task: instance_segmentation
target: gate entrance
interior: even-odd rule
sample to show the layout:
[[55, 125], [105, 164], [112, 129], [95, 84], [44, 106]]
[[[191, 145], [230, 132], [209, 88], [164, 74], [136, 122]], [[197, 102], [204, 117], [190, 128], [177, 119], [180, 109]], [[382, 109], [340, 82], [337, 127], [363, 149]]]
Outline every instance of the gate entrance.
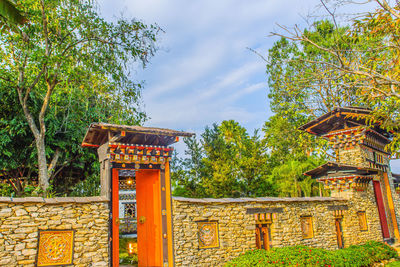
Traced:
[[[169, 146], [178, 141], [179, 136], [189, 137], [194, 135], [189, 133], [165, 129], [117, 125], [101, 123], [94, 123], [89, 128], [81, 146], [98, 147], [100, 166], [101, 195], [109, 198], [111, 203], [110, 226], [110, 254], [113, 267], [119, 266], [120, 236], [125, 230], [132, 234], [136, 233], [138, 266], [173, 266], [172, 214], [170, 176], [169, 171], [169, 162], [173, 149]], [[124, 217], [120, 219], [121, 209], [121, 201], [125, 199], [127, 194], [121, 194], [120, 187], [123, 180], [127, 182], [134, 180], [126, 180], [121, 173], [129, 171], [134, 173], [135, 189], [133, 193], [135, 200], [124, 204]]]

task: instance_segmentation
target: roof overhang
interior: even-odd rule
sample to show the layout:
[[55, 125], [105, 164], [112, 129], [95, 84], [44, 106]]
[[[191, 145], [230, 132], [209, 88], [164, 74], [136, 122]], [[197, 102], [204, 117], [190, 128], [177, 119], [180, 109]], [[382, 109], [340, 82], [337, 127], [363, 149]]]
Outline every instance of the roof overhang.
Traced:
[[312, 178], [330, 177], [347, 176], [357, 175], [358, 176], [364, 176], [373, 175], [377, 174], [379, 170], [375, 169], [357, 166], [349, 165], [333, 162], [328, 162], [312, 170], [305, 172], [304, 175], [312, 176]]
[[333, 110], [303, 125], [298, 128], [301, 130], [303, 130], [315, 135], [319, 136], [323, 136], [335, 131], [340, 131], [340, 130], [358, 127], [368, 127], [381, 135], [386, 138], [391, 138], [392, 134], [380, 128], [378, 124], [371, 125], [367, 122], [369, 117], [372, 110], [367, 108], [355, 107], [334, 107]]
[[151, 127], [133, 126], [104, 123], [92, 123], [89, 127], [82, 143], [82, 147], [98, 147], [107, 142], [116, 142], [128, 144], [138, 144], [160, 146], [168, 146], [178, 141], [180, 137], [190, 137], [196, 135], [193, 133], [185, 132], [167, 129]]

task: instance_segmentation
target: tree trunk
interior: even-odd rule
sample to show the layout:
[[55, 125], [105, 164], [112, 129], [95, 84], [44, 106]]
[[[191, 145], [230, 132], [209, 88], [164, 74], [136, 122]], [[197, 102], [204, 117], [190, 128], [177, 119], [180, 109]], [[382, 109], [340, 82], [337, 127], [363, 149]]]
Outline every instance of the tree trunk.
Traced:
[[45, 148], [45, 140], [44, 135], [40, 135], [39, 138], [35, 138], [36, 140], [36, 146], [38, 154], [38, 160], [39, 180], [39, 184], [40, 186], [44, 191], [48, 189], [49, 185], [48, 173], [46, 157]]

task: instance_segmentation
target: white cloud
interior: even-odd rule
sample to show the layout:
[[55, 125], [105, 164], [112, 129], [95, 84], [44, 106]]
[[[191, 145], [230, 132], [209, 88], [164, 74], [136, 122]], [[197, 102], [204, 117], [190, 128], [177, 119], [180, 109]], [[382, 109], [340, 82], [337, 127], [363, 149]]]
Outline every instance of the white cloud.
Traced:
[[268, 91], [265, 73], [265, 62], [245, 48], [248, 47], [257, 48], [264, 56], [277, 38], [267, 38], [271, 31], [279, 30], [275, 23], [289, 26], [306, 23], [302, 17], [313, 11], [319, 0], [300, 1], [296, 0], [216, 0], [112, 0], [101, 0], [99, 6], [108, 19], [123, 12], [125, 16], [133, 16], [141, 19], [146, 23], [158, 23], [166, 33], [161, 35], [158, 44], [162, 48], [152, 60], [148, 68], [143, 71], [139, 71], [137, 79], [147, 81], [143, 96], [146, 112], [152, 118], [145, 125], [156, 126], [201, 132], [205, 126], [226, 119], [235, 119], [250, 129], [259, 128], [270, 114], [266, 95]]

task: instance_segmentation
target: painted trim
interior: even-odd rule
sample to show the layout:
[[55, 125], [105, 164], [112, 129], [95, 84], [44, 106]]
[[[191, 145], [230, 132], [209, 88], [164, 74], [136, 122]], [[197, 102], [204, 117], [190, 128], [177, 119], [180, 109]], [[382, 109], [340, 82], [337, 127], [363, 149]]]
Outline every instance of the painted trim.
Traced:
[[385, 186], [388, 202], [389, 209], [393, 225], [395, 238], [398, 240], [400, 240], [400, 236], [399, 232], [398, 225], [394, 208], [394, 204], [393, 200], [390, 186], [387, 172], [384, 172], [383, 174]]
[[119, 224], [117, 224], [117, 220], [119, 220], [119, 169], [115, 168], [112, 168], [111, 185], [111, 190], [112, 188], [111, 194], [111, 198], [112, 214], [111, 218], [112, 222], [111, 221], [112, 227], [112, 259], [111, 257], [113, 267], [118, 267], [119, 265]]
[[174, 245], [173, 224], [173, 208], [171, 193], [170, 172], [169, 161], [167, 161], [165, 165], [165, 181], [166, 193], [167, 215], [167, 228], [168, 234], [167, 232], [168, 238], [168, 262], [169, 266], [175, 266], [174, 261], [175, 256], [174, 253]]
[[379, 216], [381, 227], [383, 238], [390, 238], [390, 234], [389, 232], [387, 220], [386, 216], [385, 211], [382, 194], [381, 190], [380, 183], [379, 181], [373, 181], [374, 190]]
[[161, 211], [162, 237], [162, 252], [163, 264], [167, 262], [168, 262], [168, 234], [167, 219], [168, 221], [167, 214], [166, 185], [166, 181], [165, 168], [164, 170], [160, 170], [160, 182], [161, 202]]

